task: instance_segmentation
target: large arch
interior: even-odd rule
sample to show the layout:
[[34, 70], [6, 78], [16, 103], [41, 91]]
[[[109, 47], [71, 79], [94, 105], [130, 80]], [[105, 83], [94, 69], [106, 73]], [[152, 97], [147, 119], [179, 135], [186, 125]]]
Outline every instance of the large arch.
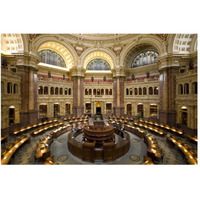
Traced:
[[[27, 48], [25, 49], [24, 46], [28, 47], [27, 46], [26, 38], [20, 34], [1, 34], [1, 51], [8, 54], [13, 53], [24, 53], [25, 50], [27, 51]], [[26, 45], [23, 44], [25, 43]]]
[[[178, 34], [174, 35], [169, 41], [170, 43], [169, 47], [169, 51], [176, 54], [188, 54], [193, 52], [197, 49], [194, 48], [196, 48], [195, 44], [197, 40], [197, 35], [195, 34]], [[173, 46], [172, 44], [173, 41]]]
[[77, 65], [77, 55], [75, 51], [72, 46], [65, 42], [64, 41], [60, 42], [60, 40], [56, 39], [54, 36], [50, 35], [41, 35], [36, 38], [34, 42], [34, 51], [37, 52], [43, 49], [47, 49], [48, 48], [51, 50], [55, 51], [62, 56], [66, 63], [69, 67], [70, 68]]
[[144, 45], [150, 45], [155, 48], [158, 52], [160, 56], [166, 53], [166, 49], [164, 45], [161, 40], [157, 37], [153, 35], [145, 35], [145, 36], [139, 39], [134, 41], [125, 47], [122, 51], [120, 57], [120, 66], [124, 66], [125, 64], [126, 57], [129, 52], [137, 46]]
[[106, 60], [110, 65], [112, 70], [116, 65], [115, 61], [116, 59], [116, 55], [115, 57], [114, 53], [107, 49], [103, 48], [91, 48], [87, 50], [82, 54], [82, 55], [80, 63], [80, 67], [81, 66], [85, 69], [88, 63], [92, 60], [96, 58], [100, 58]]

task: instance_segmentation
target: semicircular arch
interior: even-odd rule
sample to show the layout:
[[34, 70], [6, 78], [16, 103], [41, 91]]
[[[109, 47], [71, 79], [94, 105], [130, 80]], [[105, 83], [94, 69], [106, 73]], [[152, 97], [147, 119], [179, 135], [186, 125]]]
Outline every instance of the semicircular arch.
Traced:
[[159, 55], [162, 55], [166, 53], [165, 50], [167, 49], [165, 49], [161, 40], [162, 39], [158, 39], [158, 37], [156, 37], [152, 35], [153, 36], [150, 36], [142, 38], [138, 41], [137, 42], [135, 41], [131, 43], [124, 48], [121, 53], [120, 60], [120, 66], [124, 66], [126, 61], [126, 57], [129, 52], [136, 47], [140, 45], [143, 46], [141, 45], [146, 45], [146, 44], [150, 45], [156, 49]]
[[65, 42], [61, 42], [54, 37], [50, 36], [39, 36], [34, 42], [34, 47], [35, 47], [34, 51], [37, 52], [41, 51], [40, 50], [49, 48], [49, 49], [54, 51], [61, 55], [65, 61], [67, 66], [70, 68], [77, 65], [77, 55], [74, 49], [69, 44]]
[[84, 69], [86, 69], [88, 63], [94, 59], [99, 58], [100, 58], [107, 61], [109, 64], [112, 70], [116, 65], [116, 57], [110, 50], [102, 48], [91, 48], [84, 52], [81, 58], [81, 62], [80, 65], [83, 66]]

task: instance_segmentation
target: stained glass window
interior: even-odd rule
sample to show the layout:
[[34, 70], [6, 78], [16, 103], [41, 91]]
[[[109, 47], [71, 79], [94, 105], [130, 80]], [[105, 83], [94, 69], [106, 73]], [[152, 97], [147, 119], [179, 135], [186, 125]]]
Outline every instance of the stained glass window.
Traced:
[[91, 61], [90, 61], [87, 66], [86, 69], [89, 70], [111, 70], [111, 68], [108, 62], [102, 59], [95, 59]]
[[44, 63], [53, 65], [62, 67], [66, 67], [65, 61], [64, 60], [59, 54], [54, 51], [45, 49], [46, 50], [43, 50], [38, 53], [41, 59], [41, 62]]
[[159, 54], [157, 52], [153, 51], [149, 51], [151, 50], [143, 52], [136, 56], [132, 62], [131, 67], [132, 68], [138, 67], [141, 66], [148, 65], [156, 63], [156, 60]]

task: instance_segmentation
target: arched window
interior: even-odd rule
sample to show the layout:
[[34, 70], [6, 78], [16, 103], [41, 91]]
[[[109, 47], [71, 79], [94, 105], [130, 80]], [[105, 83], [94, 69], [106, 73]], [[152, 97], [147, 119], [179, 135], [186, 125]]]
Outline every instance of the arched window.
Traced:
[[41, 62], [44, 63], [45, 63], [53, 65], [62, 67], [66, 67], [66, 65], [64, 59], [56, 52], [48, 49], [48, 50], [46, 49], [44, 50], [43, 50], [38, 53], [41, 59]]
[[101, 95], [104, 95], [104, 89], [101, 89]]
[[130, 95], [134, 94], [133, 93], [132, 88], [130, 88]]
[[44, 88], [44, 95], [48, 95], [48, 87], [46, 85]]
[[100, 95], [100, 89], [97, 89], [97, 95]]
[[139, 88], [139, 95], [142, 95], [142, 88]]
[[58, 87], [56, 87], [55, 90], [55, 95], [58, 95]]
[[102, 59], [97, 58], [95, 59], [90, 61], [87, 66], [86, 69], [89, 70], [111, 70], [111, 68], [108, 62], [107, 61]]
[[14, 87], [14, 94], [17, 94], [18, 92], [18, 86], [15, 82]]
[[40, 95], [43, 94], [43, 87], [41, 86], [39, 86], [38, 91], [39, 96]]
[[151, 87], [149, 87], [149, 95], [153, 95], [153, 88]]
[[50, 92], [51, 90], [51, 95], [54, 95], [54, 87], [51, 87]]
[[96, 95], [96, 89], [93, 89], [93, 95]]
[[85, 89], [85, 95], [88, 95], [88, 89]]
[[180, 84], [178, 86], [178, 94], [183, 94], [183, 86], [184, 85]]
[[143, 89], [143, 95], [146, 95], [147, 93], [147, 91], [145, 87]]
[[157, 52], [153, 51], [145, 51], [141, 53], [134, 58], [132, 64], [131, 63], [131, 68], [133, 68], [141, 66], [153, 64], [155, 63], [157, 58], [159, 54]]
[[7, 92], [8, 94], [12, 93], [12, 83], [8, 82], [10, 83], [7, 83]]
[[126, 95], [129, 95], [129, 90], [130, 89], [126, 88]]
[[154, 87], [154, 95], [158, 95], [158, 87]]
[[71, 95], [71, 88], [69, 88], [69, 95]]
[[89, 95], [93, 94], [92, 93], [92, 89], [89, 89]]
[[109, 92], [108, 93], [108, 89], [107, 90], [106, 88], [105, 93], [107, 96]]
[[63, 93], [63, 88], [60, 88], [60, 95], [64, 94]]
[[190, 84], [186, 83], [184, 85], [184, 94], [189, 94], [189, 85]]
[[112, 95], [112, 89], [109, 90], [109, 95]]
[[1, 81], [1, 93], [4, 93], [4, 83], [5, 82]]
[[133, 89], [135, 90], [135, 95], [139, 94], [138, 93], [138, 89], [137, 88]]
[[68, 91], [66, 87], [65, 89], [65, 95], [69, 94], [68, 93]]
[[192, 92], [193, 94], [197, 94], [197, 82], [193, 82], [192, 85]]

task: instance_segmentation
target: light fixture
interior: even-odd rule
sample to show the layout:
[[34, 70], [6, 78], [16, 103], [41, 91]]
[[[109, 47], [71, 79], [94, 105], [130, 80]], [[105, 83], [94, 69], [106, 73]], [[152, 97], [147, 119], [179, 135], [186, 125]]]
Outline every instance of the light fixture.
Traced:
[[42, 66], [43, 66], [56, 69], [67, 71], [69, 71], [69, 69], [67, 68], [56, 66], [44, 63], [41, 62], [37, 65]]

